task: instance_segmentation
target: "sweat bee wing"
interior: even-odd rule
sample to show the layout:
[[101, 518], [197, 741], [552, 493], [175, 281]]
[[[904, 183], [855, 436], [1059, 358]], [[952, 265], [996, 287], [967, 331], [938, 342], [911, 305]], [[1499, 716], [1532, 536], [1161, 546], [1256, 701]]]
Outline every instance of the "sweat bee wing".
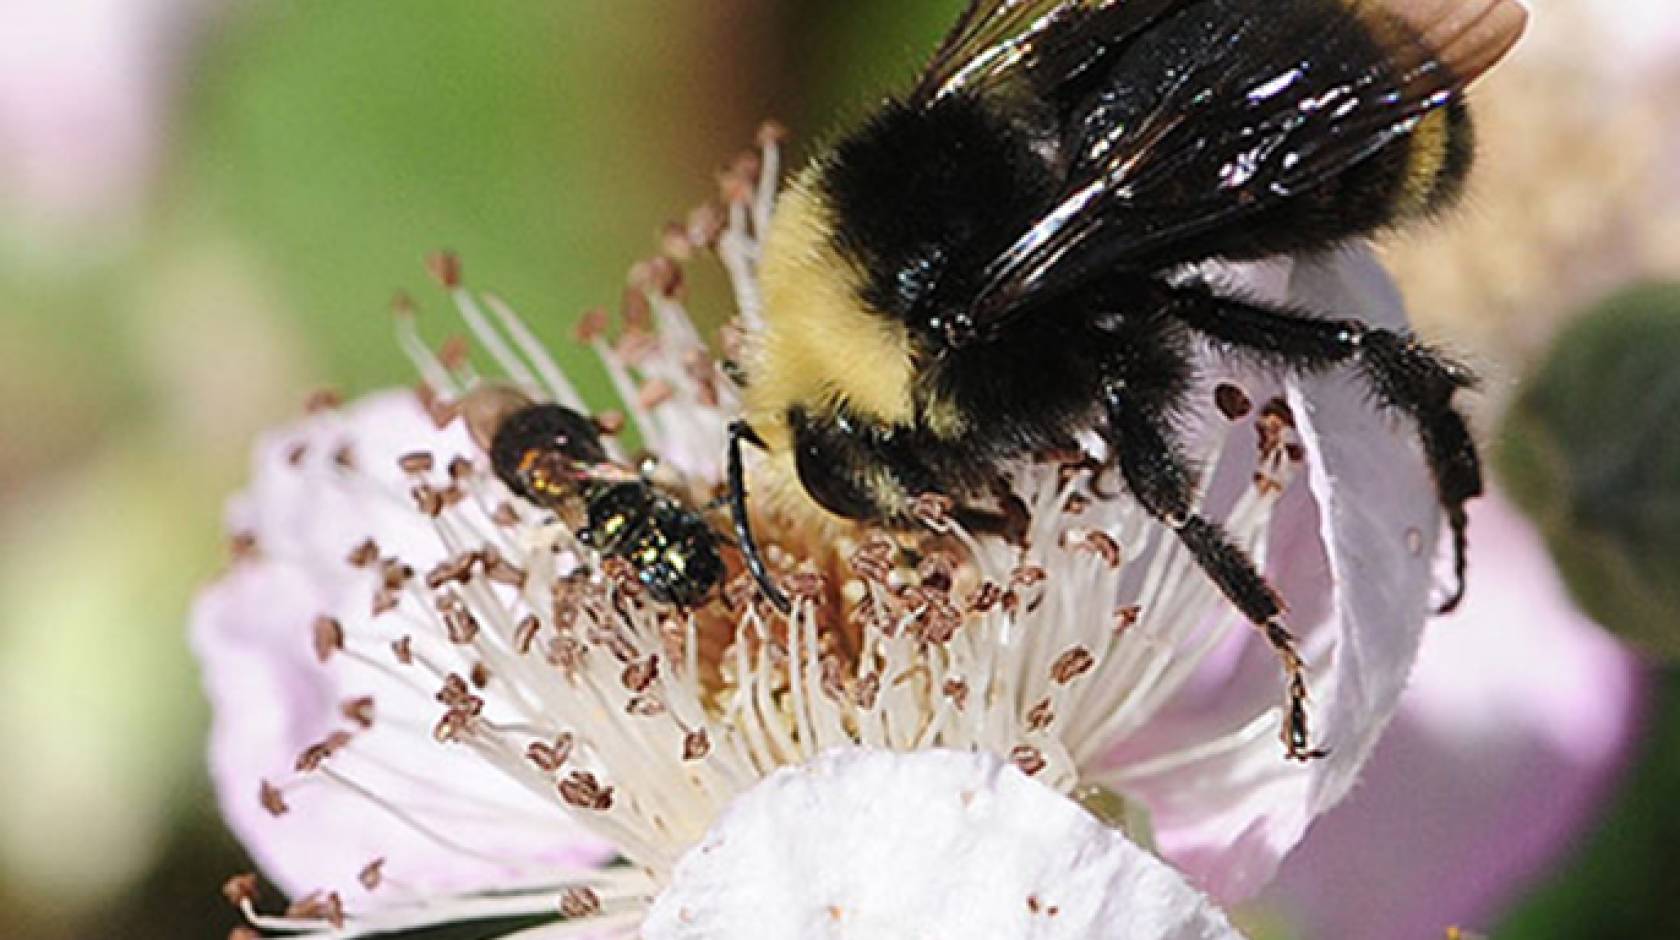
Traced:
[[[1030, 82], [1030, 91], [1060, 108], [1059, 188], [1054, 204], [989, 265], [963, 331], [990, 334], [1035, 303], [1118, 268], [1157, 270], [1209, 257], [1243, 255], [1244, 227], [1271, 209], [1345, 177], [1348, 171], [1423, 127], [1459, 101], [1466, 87], [1507, 53], [1523, 32], [1527, 11], [1515, 0], [994, 0], [973, 5], [942, 48], [921, 87], [930, 101], [949, 94], [1008, 95], [1010, 81]], [[1424, 209], [1428, 193], [1409, 193], [1395, 185], [1395, 217], [1408, 194]], [[1444, 174], [1419, 167], [1419, 187]]]

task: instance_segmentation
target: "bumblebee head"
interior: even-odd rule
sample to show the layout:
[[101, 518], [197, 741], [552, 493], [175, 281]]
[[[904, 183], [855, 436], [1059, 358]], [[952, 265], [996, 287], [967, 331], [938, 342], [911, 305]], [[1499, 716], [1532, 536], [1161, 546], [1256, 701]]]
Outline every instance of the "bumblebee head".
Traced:
[[930, 489], [928, 474], [905, 445], [906, 430], [859, 419], [837, 405], [814, 415], [800, 408], [791, 409], [787, 417], [793, 462], [801, 488], [821, 507], [839, 518], [857, 521], [885, 521], [904, 516], [916, 495]]

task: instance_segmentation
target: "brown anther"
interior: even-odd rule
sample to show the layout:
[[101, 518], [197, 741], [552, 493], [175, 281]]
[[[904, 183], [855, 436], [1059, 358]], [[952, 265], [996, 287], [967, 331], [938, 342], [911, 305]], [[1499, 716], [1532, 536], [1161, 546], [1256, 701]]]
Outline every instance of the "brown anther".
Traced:
[[1261, 417], [1277, 421], [1283, 428], [1295, 429], [1297, 425], [1292, 408], [1283, 397], [1274, 397], [1268, 401], [1261, 411]]
[[371, 607], [371, 613], [376, 617], [395, 610], [400, 604], [400, 593], [390, 588], [383, 587], [375, 591]]
[[638, 403], [645, 409], [651, 410], [671, 400], [675, 395], [675, 389], [671, 384], [663, 379], [656, 378], [643, 384], [638, 391]]
[[442, 250], [428, 254], [425, 261], [427, 271], [439, 285], [448, 290], [454, 290], [462, 284], [462, 267], [459, 257], [452, 251]]
[[952, 702], [954, 707], [959, 711], [965, 710], [970, 692], [970, 688], [967, 682], [961, 679], [949, 678], [943, 683], [942, 692]]
[[604, 337], [608, 330], [612, 318], [605, 307], [596, 307], [588, 310], [580, 317], [574, 329], [574, 337], [579, 343], [590, 344]]
[[547, 658], [550, 663], [560, 669], [569, 677], [574, 677], [580, 672], [587, 654], [587, 646], [575, 637], [568, 635], [554, 637], [547, 650]]
[[516, 509], [508, 502], [503, 502], [498, 504], [491, 514], [490, 519], [496, 526], [504, 528], [512, 528], [519, 524], [520, 518]]
[[622, 363], [631, 367], [639, 367], [660, 354], [660, 344], [657, 335], [649, 329], [631, 327], [626, 329], [620, 337], [613, 350]]
[[1285, 445], [1285, 456], [1292, 462], [1297, 464], [1303, 462], [1306, 457], [1306, 452], [1305, 448], [1301, 443], [1291, 442]]
[[880, 674], [875, 672], [870, 672], [858, 678], [851, 688], [851, 697], [854, 705], [861, 711], [870, 711], [874, 709], [878, 700], [882, 682]]
[[569, 920], [588, 918], [599, 914], [602, 908], [600, 899], [594, 890], [586, 886], [575, 886], [567, 888], [562, 894], [559, 905], [559, 910], [562, 916]]
[[340, 711], [345, 719], [365, 730], [373, 726], [375, 714], [375, 699], [371, 696], [362, 696], [347, 699], [340, 704]]
[[936, 646], [948, 643], [961, 627], [964, 619], [962, 613], [951, 601], [946, 593], [928, 590], [922, 592], [923, 606], [916, 628], [926, 643]]
[[811, 571], [796, 571], [783, 578], [781, 583], [790, 598], [796, 600], [821, 601], [827, 590], [827, 578], [820, 573]]
[[284, 815], [289, 811], [289, 807], [284, 798], [283, 792], [279, 788], [268, 781], [262, 780], [259, 787], [259, 801], [263, 808], [271, 815], [277, 817]]
[[392, 654], [399, 664], [408, 665], [413, 664], [412, 637], [406, 635], [391, 643]]
[[648, 262], [649, 283], [653, 290], [666, 299], [681, 300], [686, 296], [687, 290], [686, 276], [683, 268], [669, 257], [655, 257]]
[[704, 759], [711, 752], [711, 742], [706, 729], [702, 728], [688, 732], [684, 739], [682, 758], [685, 761], [694, 761]]
[[682, 363], [685, 373], [693, 384], [696, 400], [703, 407], [717, 407], [721, 400], [718, 389], [716, 364], [703, 349], [693, 349], [684, 355]]
[[221, 890], [222, 894], [229, 904], [237, 908], [247, 903], [255, 903], [259, 898], [259, 882], [255, 873], [243, 873], [229, 878], [223, 883]]
[[231, 535], [228, 541], [228, 551], [231, 558], [236, 563], [255, 559], [260, 555], [259, 544], [256, 536], [249, 532], [242, 532]]
[[452, 594], [439, 599], [437, 607], [443, 621], [448, 639], [453, 643], [460, 645], [471, 644], [480, 633], [480, 625], [466, 604]]
[[1063, 513], [1072, 516], [1079, 516], [1087, 512], [1092, 504], [1092, 500], [1081, 494], [1075, 493], [1068, 496], [1064, 504]]
[[692, 259], [694, 252], [694, 244], [690, 241], [687, 227], [680, 222], [673, 220], [665, 223], [657, 233], [662, 253], [667, 257], [679, 262], [686, 262]]
[[412, 452], [399, 457], [398, 462], [399, 469], [406, 474], [420, 476], [430, 474], [435, 467], [435, 459], [432, 454], [425, 452]]
[[1025, 720], [1027, 729], [1031, 732], [1038, 732], [1047, 728], [1053, 723], [1055, 715], [1052, 703], [1049, 697], [1045, 697], [1038, 702], [1026, 713]]
[[312, 638], [314, 653], [319, 663], [326, 664], [333, 654], [342, 650], [344, 645], [344, 633], [341, 623], [335, 618], [325, 615], [316, 616], [312, 626]]
[[613, 804], [613, 788], [601, 784], [593, 774], [585, 771], [574, 771], [558, 784], [558, 789], [563, 801], [574, 807], [599, 811], [609, 810]]
[[484, 662], [480, 661], [474, 663], [470, 671], [469, 676], [472, 686], [482, 691], [488, 686], [492, 678], [491, 670]]
[[485, 576], [489, 581], [518, 589], [524, 588], [527, 582], [527, 573], [509, 561], [491, 546], [479, 554]]
[[425, 577], [425, 583], [431, 590], [437, 590], [451, 583], [465, 584], [471, 579], [478, 556], [474, 553], [467, 553], [445, 560], [434, 567]]
[[422, 485], [412, 488], [411, 495], [418, 511], [429, 518], [437, 518], [442, 512], [445, 507], [443, 492], [429, 485]]
[[353, 445], [346, 443], [335, 449], [332, 459], [335, 467], [342, 471], [350, 471], [355, 469], [357, 465], [356, 455]]
[[1036, 914], [1040, 913], [1043, 907], [1042, 903], [1036, 894], [1029, 894], [1026, 901], [1029, 912]]
[[291, 467], [298, 467], [303, 463], [309, 452], [309, 443], [300, 441], [293, 444], [287, 449], [285, 460]]
[[315, 415], [335, 410], [341, 407], [344, 400], [342, 394], [333, 388], [320, 388], [310, 393], [305, 399], [304, 408], [306, 414]]
[[1108, 568], [1117, 569], [1121, 566], [1123, 556], [1120, 544], [1105, 531], [1094, 529], [1069, 529], [1063, 533], [1060, 540], [1063, 548], [1072, 551], [1089, 553], [1099, 557]]
[[989, 612], [999, 604], [1003, 596], [1003, 589], [993, 581], [983, 581], [969, 596], [966, 607], [970, 613], [984, 614]]
[[380, 575], [382, 586], [392, 590], [401, 589], [415, 574], [412, 568], [396, 558], [387, 558], [381, 564]]
[[1048, 577], [1048, 572], [1042, 567], [1035, 565], [1020, 565], [1012, 572], [1010, 583], [1012, 587], [1019, 588], [1033, 587], [1044, 582]]
[[1217, 408], [1227, 420], [1235, 422], [1248, 416], [1253, 411], [1253, 403], [1245, 391], [1236, 385], [1228, 383], [1221, 383], [1215, 388], [1214, 399]]
[[1128, 605], [1119, 608], [1115, 611], [1113, 619], [1113, 632], [1118, 636], [1130, 630], [1141, 618], [1142, 608], [1138, 605]]
[[342, 900], [337, 892], [314, 892], [293, 902], [285, 911], [288, 918], [323, 920], [337, 928], [343, 928], [345, 921]]
[[575, 748], [575, 737], [569, 733], [563, 733], [557, 737], [552, 744], [543, 742], [532, 742], [527, 748], [526, 757], [538, 768], [548, 773], [554, 773], [561, 769], [570, 758]]
[[371, 860], [358, 872], [357, 879], [360, 885], [369, 892], [379, 889], [383, 881], [383, 868], [385, 864], [385, 859], [382, 857]]
[[518, 622], [513, 633], [512, 642], [515, 652], [521, 655], [528, 654], [532, 648], [541, 626], [540, 620], [534, 614], [527, 614]]
[[454, 335], [445, 339], [438, 349], [437, 356], [440, 363], [448, 370], [453, 373], [460, 372], [469, 363], [471, 346], [465, 337], [460, 335]]
[[447, 472], [450, 479], [458, 485], [471, 479], [475, 472], [473, 463], [465, 457], [457, 456], [451, 459], [447, 466]]
[[919, 585], [925, 589], [947, 593], [953, 588], [959, 563], [955, 555], [945, 550], [932, 550], [926, 554], [917, 567], [917, 578]]
[[627, 690], [636, 693], [645, 692], [657, 678], [659, 670], [657, 654], [649, 656], [645, 659], [629, 663], [621, 672], [621, 682]]
[[1033, 776], [1039, 773], [1047, 766], [1047, 762], [1042, 753], [1038, 748], [1027, 745], [1021, 745], [1012, 749], [1010, 753], [1010, 760], [1024, 773], [1029, 776]]
[[371, 537], [363, 541], [353, 548], [346, 558], [347, 563], [354, 567], [361, 568], [368, 568], [375, 564], [380, 558], [380, 551], [378, 545]]
[[719, 173], [717, 180], [719, 197], [726, 205], [737, 205], [748, 204], [754, 199], [756, 179], [746, 176], [732, 169]]
[[1052, 680], [1061, 685], [1066, 685], [1089, 672], [1095, 666], [1095, 658], [1085, 647], [1074, 647], [1062, 653], [1052, 664], [1050, 672]]
[[604, 436], [611, 437], [622, 433], [627, 424], [627, 419], [623, 411], [609, 410], [594, 416], [593, 421], [597, 431]]
[[629, 286], [625, 288], [621, 296], [620, 317], [627, 334], [634, 333], [649, 336], [653, 335], [653, 316], [648, 294], [653, 288], [649, 281], [646, 261], [632, 267]]
[[875, 534], [853, 551], [849, 559], [850, 568], [862, 579], [881, 585], [887, 584], [893, 569], [893, 558], [896, 548], [895, 544], [886, 536]]
[[768, 149], [786, 142], [790, 136], [789, 129], [779, 122], [774, 120], [766, 120], [760, 124], [755, 136], [755, 141], [760, 148]]
[[637, 695], [630, 698], [626, 703], [625, 710], [628, 715], [651, 718], [663, 715], [667, 712], [667, 708], [662, 701], [651, 695]]
[[921, 493], [912, 501], [911, 514], [915, 519], [927, 527], [937, 532], [947, 531], [950, 524], [950, 515], [955, 503], [949, 498], [939, 493]]
[[686, 235], [691, 244], [714, 249], [727, 225], [724, 214], [716, 205], [706, 204], [691, 210], [686, 221]]

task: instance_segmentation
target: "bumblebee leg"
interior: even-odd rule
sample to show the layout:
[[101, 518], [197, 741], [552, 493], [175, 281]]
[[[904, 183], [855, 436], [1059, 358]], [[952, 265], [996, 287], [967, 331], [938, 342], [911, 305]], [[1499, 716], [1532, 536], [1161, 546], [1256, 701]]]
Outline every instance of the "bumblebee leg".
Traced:
[[1406, 413], [1415, 423], [1453, 539], [1455, 585], [1436, 611], [1445, 614], [1457, 608], [1465, 594], [1467, 570], [1466, 502], [1484, 492], [1480, 458], [1464, 417], [1451, 402], [1456, 391], [1474, 385], [1471, 373], [1409, 335], [1368, 326], [1358, 321], [1322, 319], [1297, 311], [1219, 297], [1205, 290], [1186, 287], [1172, 289], [1171, 314], [1191, 329], [1235, 353], [1249, 356], [1269, 365], [1301, 372], [1319, 371], [1341, 363], [1353, 362], [1379, 402]]
[[1311, 747], [1308, 724], [1306, 666], [1283, 619], [1283, 602], [1241, 548], [1234, 543], [1219, 525], [1194, 512], [1194, 482], [1189, 466], [1165, 426], [1164, 409], [1149, 407], [1150, 396], [1140, 400], [1123, 380], [1114, 379], [1105, 384], [1104, 402], [1108, 417], [1108, 429], [1121, 474], [1130, 492], [1151, 515], [1173, 529], [1199, 566], [1229, 600], [1263, 634], [1278, 656], [1286, 673], [1287, 702], [1282, 737], [1289, 758], [1302, 761], [1323, 757], [1329, 752]]
[[745, 421], [736, 421], [729, 426], [728, 475], [729, 496], [736, 537], [749, 570], [767, 599], [784, 615], [791, 613], [792, 605], [786, 596], [773, 581], [752, 532], [747, 504], [742, 449], [743, 441], [762, 448], [765, 444]]

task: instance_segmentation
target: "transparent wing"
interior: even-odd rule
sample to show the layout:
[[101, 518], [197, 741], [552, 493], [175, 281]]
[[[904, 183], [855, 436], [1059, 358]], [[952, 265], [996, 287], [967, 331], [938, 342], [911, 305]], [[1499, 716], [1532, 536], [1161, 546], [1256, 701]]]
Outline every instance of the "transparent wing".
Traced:
[[[1213, 25], [1196, 58], [1175, 65], [1161, 84], [1147, 113], [1107, 119], [1099, 113], [1078, 123], [1077, 138], [1065, 143], [1071, 162], [1058, 203], [993, 262], [971, 316], [976, 329], [992, 330], [1036, 296], [1068, 287], [1117, 266], [1170, 257], [1172, 247], [1209, 234], [1331, 179], [1416, 128], [1425, 116], [1449, 103], [1515, 44], [1527, 17], [1516, 0], [1356, 0], [1297, 29], [1280, 33], [1258, 0], [1248, 15]], [[1372, 44], [1374, 29], [1385, 42]]]
[[1048, 73], [1065, 74], [1075, 67], [1065, 61], [1093, 43], [1116, 41], [1166, 10], [1182, 4], [1186, 0], [972, 0], [939, 47], [911, 96], [911, 103], [925, 105], [956, 92], [984, 93], [1002, 83]]

